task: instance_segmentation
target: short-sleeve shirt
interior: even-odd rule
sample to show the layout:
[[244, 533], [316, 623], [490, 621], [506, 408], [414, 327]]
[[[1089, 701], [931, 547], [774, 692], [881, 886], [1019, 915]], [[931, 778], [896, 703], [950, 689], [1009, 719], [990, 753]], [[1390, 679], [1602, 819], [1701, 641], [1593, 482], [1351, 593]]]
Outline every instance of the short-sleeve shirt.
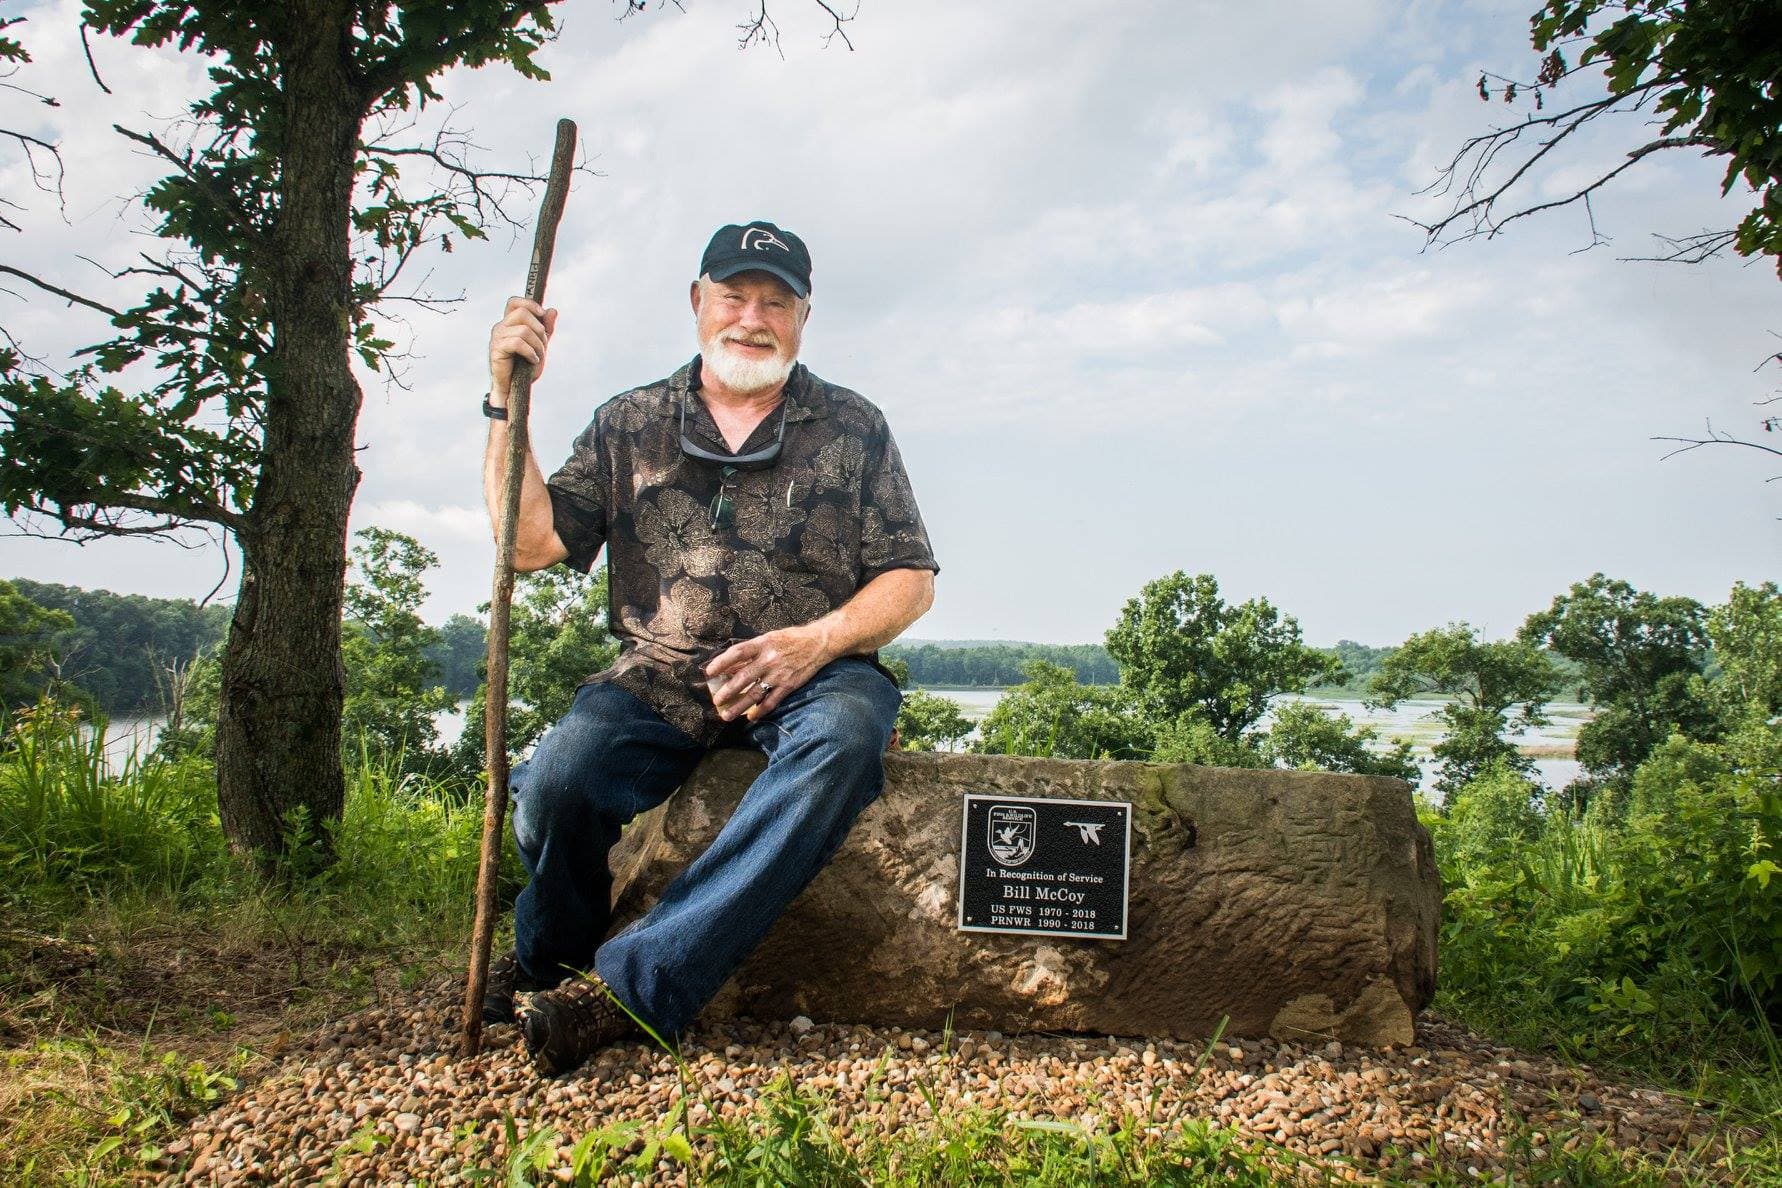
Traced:
[[[690, 737], [709, 744], [725, 728], [704, 688], [701, 669], [719, 650], [739, 640], [818, 619], [844, 603], [874, 577], [897, 568], [939, 571], [897, 447], [879, 409], [857, 393], [823, 381], [799, 363], [787, 379], [781, 408], [766, 415], [739, 451], [730, 451], [699, 394], [698, 357], [666, 379], [619, 395], [599, 407], [562, 467], [547, 482], [556, 532], [569, 552], [565, 564], [587, 573], [603, 545], [607, 548], [609, 580], [608, 624], [622, 648], [614, 665], [582, 682], [610, 681], [632, 692]], [[747, 455], [771, 446], [785, 420], [781, 453], [764, 469], [732, 469], [685, 454], [680, 443], [683, 405], [687, 435], [704, 450], [729, 456]], [[721, 486], [732, 508], [727, 516], [713, 513]]]

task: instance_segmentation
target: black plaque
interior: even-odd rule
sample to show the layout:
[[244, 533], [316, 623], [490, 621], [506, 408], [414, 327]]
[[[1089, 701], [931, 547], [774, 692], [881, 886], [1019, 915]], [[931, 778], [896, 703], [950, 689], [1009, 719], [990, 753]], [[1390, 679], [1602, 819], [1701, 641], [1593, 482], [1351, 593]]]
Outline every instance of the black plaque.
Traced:
[[1131, 804], [1127, 802], [1066, 800], [967, 794], [964, 800], [958, 927], [963, 930], [1106, 939], [1126, 939], [1130, 859]]

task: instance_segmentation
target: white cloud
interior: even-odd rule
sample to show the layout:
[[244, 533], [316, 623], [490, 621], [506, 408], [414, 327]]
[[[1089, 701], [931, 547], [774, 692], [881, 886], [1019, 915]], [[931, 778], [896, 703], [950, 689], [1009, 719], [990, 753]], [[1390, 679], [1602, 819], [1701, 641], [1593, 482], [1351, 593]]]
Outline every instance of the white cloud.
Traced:
[[426, 505], [414, 500], [397, 499], [359, 505], [355, 510], [355, 521], [403, 532], [418, 538], [445, 537], [480, 542], [487, 541], [491, 532], [488, 514], [482, 506], [450, 505]]
[[1288, 293], [1274, 307], [1275, 316], [1300, 348], [1321, 355], [1360, 355], [1411, 339], [1464, 333], [1462, 316], [1478, 309], [1493, 296], [1488, 286], [1476, 279], [1458, 281], [1421, 268], [1399, 267], [1382, 276], [1343, 278], [1333, 285], [1324, 277], [1310, 283], [1300, 280], [1285, 287]]

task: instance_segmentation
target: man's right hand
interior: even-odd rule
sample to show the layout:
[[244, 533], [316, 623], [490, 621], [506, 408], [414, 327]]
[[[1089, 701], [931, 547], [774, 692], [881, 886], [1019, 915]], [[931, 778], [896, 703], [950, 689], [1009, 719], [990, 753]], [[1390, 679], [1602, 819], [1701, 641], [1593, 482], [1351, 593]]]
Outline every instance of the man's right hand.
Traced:
[[514, 357], [530, 360], [535, 380], [543, 374], [549, 341], [556, 324], [558, 313], [524, 297], [512, 297], [507, 300], [504, 316], [492, 329], [490, 340], [490, 403], [495, 407], [505, 407], [511, 382]]

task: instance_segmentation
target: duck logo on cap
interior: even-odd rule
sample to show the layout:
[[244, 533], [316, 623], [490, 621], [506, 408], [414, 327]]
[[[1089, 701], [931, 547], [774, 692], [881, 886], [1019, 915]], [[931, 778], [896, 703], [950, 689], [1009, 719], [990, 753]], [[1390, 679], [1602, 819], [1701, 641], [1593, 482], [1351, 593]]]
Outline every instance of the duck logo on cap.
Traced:
[[767, 229], [756, 227], [749, 227], [744, 230], [739, 247], [745, 251], [771, 247], [790, 252], [790, 247]]

